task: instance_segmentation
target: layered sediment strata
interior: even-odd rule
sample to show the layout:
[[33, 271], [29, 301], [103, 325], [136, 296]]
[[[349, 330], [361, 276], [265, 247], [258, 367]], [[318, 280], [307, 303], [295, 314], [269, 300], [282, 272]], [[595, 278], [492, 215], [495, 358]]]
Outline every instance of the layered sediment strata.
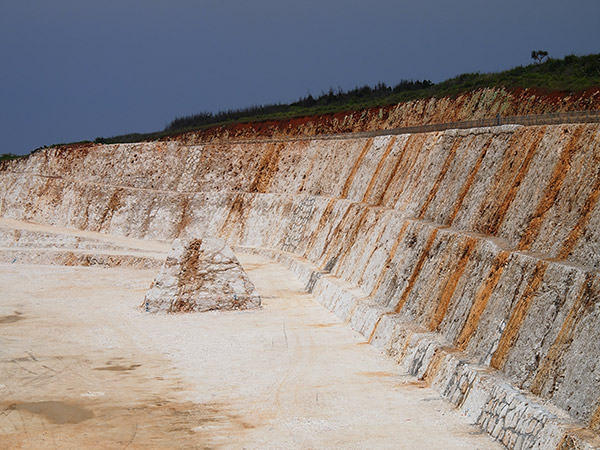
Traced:
[[135, 246], [139, 241], [112, 242], [109, 237], [98, 233], [80, 232], [52, 227], [26, 223], [0, 218], [0, 262], [24, 264], [45, 264], [72, 266], [130, 267], [156, 269], [161, 267], [166, 256], [167, 251], [162, 243], [147, 245]]
[[74, 151], [50, 149], [4, 166], [0, 181], [1, 214], [5, 217], [136, 237], [166, 240], [213, 234], [248, 250], [265, 252], [292, 267], [319, 300], [411, 371], [434, 385], [484, 429], [512, 448], [595, 448], [600, 427], [600, 286], [599, 282], [600, 254], [600, 127], [596, 124], [541, 126], [512, 126], [394, 136], [325, 140], [183, 145], [178, 142], [101, 146]]

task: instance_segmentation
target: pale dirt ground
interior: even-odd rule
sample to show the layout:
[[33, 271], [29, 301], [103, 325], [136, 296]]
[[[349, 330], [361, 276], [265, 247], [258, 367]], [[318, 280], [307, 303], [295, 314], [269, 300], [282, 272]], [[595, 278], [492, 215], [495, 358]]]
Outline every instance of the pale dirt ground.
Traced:
[[416, 379], [401, 374], [397, 365], [379, 352], [305, 293], [301, 284], [286, 269], [257, 255], [238, 255], [263, 298], [263, 308], [257, 311], [227, 312], [167, 316], [146, 314], [139, 306], [156, 271], [119, 268], [114, 269], [0, 264], [0, 449], [58, 449], [104, 448], [109, 449], [185, 448], [220, 449], [502, 449], [467, 423], [456, 410]]

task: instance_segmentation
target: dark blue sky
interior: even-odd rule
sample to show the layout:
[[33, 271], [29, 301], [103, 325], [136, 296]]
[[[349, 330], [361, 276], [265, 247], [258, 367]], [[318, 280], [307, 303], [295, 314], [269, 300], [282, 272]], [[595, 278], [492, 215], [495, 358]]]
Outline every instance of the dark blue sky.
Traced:
[[291, 2], [283, 0], [166, 0], [100, 0], [2, 0], [0, 4], [0, 153], [26, 153], [40, 146], [126, 133], [158, 131], [177, 116], [281, 101], [291, 102], [310, 92], [315, 95], [332, 87], [346, 89], [382, 81], [392, 85], [403, 79], [429, 79], [436, 82], [464, 72], [489, 72], [529, 64], [531, 49], [547, 50], [552, 57], [600, 52], [600, 1], [594, 0], [506, 0], [493, 2], [478, 0], [416, 0], [412, 2], [393, 0], [307, 0]]

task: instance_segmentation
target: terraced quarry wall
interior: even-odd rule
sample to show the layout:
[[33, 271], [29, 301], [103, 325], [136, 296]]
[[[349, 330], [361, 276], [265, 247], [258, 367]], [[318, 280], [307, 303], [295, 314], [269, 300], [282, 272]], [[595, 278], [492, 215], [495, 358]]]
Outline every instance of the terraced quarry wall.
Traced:
[[316, 298], [416, 375], [428, 381], [476, 423], [510, 448], [597, 448], [600, 429], [600, 189], [600, 126], [596, 124], [537, 126], [507, 126], [406, 135], [330, 140], [218, 143], [189, 146], [173, 142], [95, 146], [73, 150], [49, 149], [3, 165], [0, 177], [0, 213], [2, 217], [108, 233], [170, 241], [180, 237], [216, 235], [239, 249], [267, 254], [293, 268]]

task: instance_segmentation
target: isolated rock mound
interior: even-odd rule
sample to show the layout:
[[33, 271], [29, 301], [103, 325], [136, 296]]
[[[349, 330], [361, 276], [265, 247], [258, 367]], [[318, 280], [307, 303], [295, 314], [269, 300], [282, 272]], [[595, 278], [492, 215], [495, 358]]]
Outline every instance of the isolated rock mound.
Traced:
[[145, 297], [144, 306], [150, 312], [202, 312], [212, 310], [236, 310], [258, 308], [261, 303], [260, 297], [255, 288], [232, 251], [223, 240], [211, 238], [185, 240], [176, 239], [162, 268]]

